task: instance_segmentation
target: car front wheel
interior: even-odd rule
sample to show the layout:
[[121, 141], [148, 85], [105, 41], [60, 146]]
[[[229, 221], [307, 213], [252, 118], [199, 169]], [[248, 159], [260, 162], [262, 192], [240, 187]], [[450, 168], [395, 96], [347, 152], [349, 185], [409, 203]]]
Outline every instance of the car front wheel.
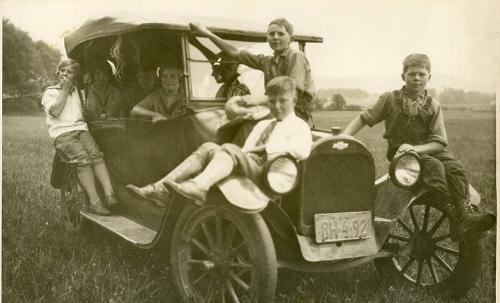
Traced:
[[246, 215], [238, 213], [222, 205], [208, 205], [200, 208], [188, 207], [183, 211], [174, 231], [171, 249], [171, 270], [175, 285], [183, 300], [189, 302], [273, 302], [277, 279], [277, 266], [276, 255], [270, 232], [263, 218], [259, 215]]
[[407, 208], [405, 215], [399, 218], [397, 224], [385, 244], [400, 247], [400, 255], [389, 258], [376, 259], [375, 264], [379, 272], [384, 278], [394, 281], [403, 281], [435, 291], [449, 297], [456, 297], [464, 295], [473, 287], [481, 271], [482, 257], [482, 245], [476, 238], [458, 242], [453, 238], [457, 223], [450, 219], [439, 204], [428, 200], [423, 197]]

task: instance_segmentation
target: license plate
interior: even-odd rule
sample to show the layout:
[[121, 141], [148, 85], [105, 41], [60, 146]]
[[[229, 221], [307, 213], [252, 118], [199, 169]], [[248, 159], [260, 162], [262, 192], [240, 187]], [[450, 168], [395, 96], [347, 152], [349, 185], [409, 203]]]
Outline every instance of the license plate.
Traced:
[[354, 212], [332, 213], [316, 214], [314, 215], [315, 225], [315, 238], [317, 243], [321, 243], [336, 242], [350, 240], [363, 239], [372, 237], [372, 228], [371, 211], [363, 211], [361, 212]]

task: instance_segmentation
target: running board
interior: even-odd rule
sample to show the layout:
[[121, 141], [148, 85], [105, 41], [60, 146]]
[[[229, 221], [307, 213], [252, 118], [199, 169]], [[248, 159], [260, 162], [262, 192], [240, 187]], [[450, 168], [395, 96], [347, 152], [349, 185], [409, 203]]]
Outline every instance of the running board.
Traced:
[[81, 211], [81, 215], [86, 219], [93, 222], [102, 227], [119, 236], [134, 245], [139, 246], [151, 244], [155, 238], [158, 233], [125, 217], [117, 215], [107, 216], [102, 216], [87, 212]]

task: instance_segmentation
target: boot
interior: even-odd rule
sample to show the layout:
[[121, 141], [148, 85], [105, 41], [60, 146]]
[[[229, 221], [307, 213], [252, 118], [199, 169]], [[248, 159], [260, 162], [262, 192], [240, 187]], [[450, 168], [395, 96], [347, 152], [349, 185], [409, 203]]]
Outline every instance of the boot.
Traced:
[[168, 183], [167, 180], [177, 182], [181, 182], [186, 180], [192, 176], [201, 172], [205, 166], [205, 162], [198, 154], [192, 154], [187, 158], [175, 168], [165, 177], [157, 182]]
[[167, 188], [161, 182], [157, 182], [152, 184], [149, 184], [143, 187], [138, 187], [131, 184], [126, 186], [130, 193], [140, 198], [142, 198], [152, 202], [161, 207], [166, 207], [166, 202], [169, 198], [169, 192]]
[[102, 204], [101, 200], [97, 200], [92, 202], [90, 202], [89, 211], [90, 212], [99, 215], [104, 216], [108, 216], [112, 213]]
[[234, 162], [230, 156], [224, 152], [218, 152], [203, 171], [199, 175], [192, 179], [181, 183], [174, 182], [167, 180], [168, 184], [182, 195], [190, 199], [197, 201], [205, 202], [208, 190], [216, 183], [231, 174], [234, 166]]
[[480, 234], [492, 228], [496, 221], [496, 218], [494, 214], [490, 212], [482, 213], [475, 211], [469, 203], [461, 201], [454, 208], [451, 204], [447, 204], [444, 211], [448, 214], [451, 219], [457, 223], [457, 226], [455, 232], [459, 238], [466, 235], [468, 236], [474, 234]]

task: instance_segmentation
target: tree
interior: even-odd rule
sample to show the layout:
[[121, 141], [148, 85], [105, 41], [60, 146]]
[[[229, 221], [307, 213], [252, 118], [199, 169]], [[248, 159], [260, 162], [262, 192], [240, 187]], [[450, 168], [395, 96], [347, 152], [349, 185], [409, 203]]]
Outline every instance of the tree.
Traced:
[[41, 88], [52, 82], [57, 80], [55, 73], [56, 68], [61, 56], [60, 52], [56, 49], [51, 47], [42, 41], [34, 42], [29, 35], [25, 32], [16, 28], [9, 20], [3, 18], [3, 79], [4, 91], [15, 94], [22, 93], [30, 93], [39, 92]]
[[334, 94], [332, 98], [332, 103], [333, 109], [331, 110], [339, 110], [339, 111], [344, 109], [346, 105], [346, 101], [344, 97], [340, 94]]

